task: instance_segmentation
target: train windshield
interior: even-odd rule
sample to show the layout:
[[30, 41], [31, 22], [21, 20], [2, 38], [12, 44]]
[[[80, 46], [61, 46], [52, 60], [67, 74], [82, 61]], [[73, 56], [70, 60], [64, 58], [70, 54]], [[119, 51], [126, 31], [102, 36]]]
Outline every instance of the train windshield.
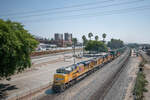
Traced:
[[67, 67], [57, 69], [56, 72], [57, 73], [68, 74], [77, 68], [77, 66], [76, 65], [72, 65]]
[[57, 73], [68, 74], [72, 71], [68, 70], [64, 69], [66, 68], [59, 68], [61, 69], [57, 69], [56, 72]]

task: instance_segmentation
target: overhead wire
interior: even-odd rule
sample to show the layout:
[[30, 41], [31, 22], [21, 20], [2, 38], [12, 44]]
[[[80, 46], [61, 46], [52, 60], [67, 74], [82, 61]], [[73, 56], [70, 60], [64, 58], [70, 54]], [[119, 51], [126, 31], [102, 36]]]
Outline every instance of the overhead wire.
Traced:
[[[86, 14], [88, 13], [84, 14], [79, 14], [68, 16], [55, 17], [55, 18], [53, 17], [46, 19], [50, 21], [59, 20], [68, 20], [69, 18], [73, 19], [74, 18], [85, 18], [90, 17], [94, 16], [92, 17], [100, 16], [111, 15], [116, 14], [127, 13], [135, 11], [147, 10], [150, 9], [150, 5], [146, 5], [142, 6], [134, 7], [123, 9], [115, 10], [100, 12], [92, 13], [88, 14], [90, 13]], [[39, 20], [34, 20], [34, 21], [32, 20], [28, 22], [35, 22], [36, 21], [39, 22], [41, 20], [37, 19]], [[28, 20], [25, 21], [24, 19], [24, 22], [27, 22]], [[66, 19], [61, 19], [63, 18], [68, 18]], [[43, 21], [42, 19], [41, 21]]]
[[92, 7], [78, 9], [63, 11], [49, 12], [46, 13], [34, 14], [22, 16], [14, 17], [12, 18], [27, 18], [35, 16], [37, 17], [38, 16], [42, 16], [50, 14], [56, 14], [65, 13], [72, 12], [70, 13], [74, 12], [87, 10], [91, 10], [95, 9], [93, 10], [97, 9], [102, 8], [115, 6], [119, 6], [124, 5], [131, 4], [139, 2], [142, 2], [144, 0], [133, 0], [135, 1], [124, 2], [112, 4], [100, 6]]
[[13, 13], [4, 14], [0, 14], [0, 17], [13, 16], [18, 15], [22, 14], [21, 15], [25, 14], [29, 14], [32, 13], [30, 14], [35, 13], [43, 12], [50, 11], [59, 10], [71, 8], [83, 7], [84, 6], [94, 5], [100, 3], [102, 3], [100, 4], [113, 1], [115, 0], [103, 0], [105, 1], [100, 1], [94, 2], [96, 1], [87, 3], [74, 5], [69, 6], [59, 7], [47, 9], [38, 10], [26, 11], [19, 12]]

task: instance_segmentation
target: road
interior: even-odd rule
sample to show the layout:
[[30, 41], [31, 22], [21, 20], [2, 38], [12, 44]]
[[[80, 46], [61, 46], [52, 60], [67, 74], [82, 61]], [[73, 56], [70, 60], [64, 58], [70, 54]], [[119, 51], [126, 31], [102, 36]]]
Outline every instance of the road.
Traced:
[[[97, 95], [101, 95], [102, 92], [103, 92], [104, 88], [103, 86], [107, 83], [108, 83], [110, 79], [117, 71], [121, 66], [121, 64], [125, 61], [125, 57], [126, 59], [128, 54], [129, 54], [129, 50], [126, 51], [126, 52], [119, 57], [113, 61], [104, 66], [104, 67], [91, 75], [87, 77], [83, 80], [73, 86], [65, 91], [65, 92], [58, 94], [44, 94], [43, 97], [40, 98], [40, 100], [50, 100], [48, 99], [55, 100], [95, 100], [97, 99], [95, 95], [96, 93], [100, 93]], [[101, 91], [101, 92], [97, 92], [97, 91]], [[49, 91], [51, 91], [50, 89]]]
[[[13, 98], [15, 99], [19, 97], [24, 94], [27, 94], [36, 89], [41, 88], [41, 87], [46, 85], [52, 82], [53, 80], [53, 74], [55, 73], [56, 69], [61, 67], [63, 66], [67, 66], [73, 64], [73, 59], [71, 58], [72, 54], [73, 53], [69, 53], [62, 55], [63, 54], [58, 55], [48, 56], [36, 59], [32, 59], [32, 62], [33, 64], [31, 68], [20, 74], [14, 75], [10, 81], [5, 80], [1, 80], [0, 82], [2, 87], [3, 85], [5, 89], [4, 93], [5, 91], [7, 94], [6, 100], [12, 100]], [[89, 58], [83, 58], [81, 59], [76, 59], [76, 63], [77, 62], [84, 60], [91, 59]], [[64, 55], [66, 59], [64, 60]]]

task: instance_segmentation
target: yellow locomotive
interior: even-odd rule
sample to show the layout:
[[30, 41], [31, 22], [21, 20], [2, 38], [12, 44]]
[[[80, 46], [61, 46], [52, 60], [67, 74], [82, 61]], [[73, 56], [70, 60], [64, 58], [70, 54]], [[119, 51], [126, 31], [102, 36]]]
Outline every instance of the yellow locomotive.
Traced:
[[57, 69], [55, 75], [54, 73], [54, 77], [53, 86], [52, 87], [53, 91], [58, 92], [62, 92], [67, 88], [71, 86], [76, 82], [86, 76], [103, 66], [105, 64], [111, 61], [115, 58], [119, 56], [122, 53], [119, 51], [114, 51], [112, 52], [111, 52], [106, 55], [91, 59], [92, 60], [89, 60], [77, 63], [78, 64], [69, 65], [71, 66], [64, 67]]

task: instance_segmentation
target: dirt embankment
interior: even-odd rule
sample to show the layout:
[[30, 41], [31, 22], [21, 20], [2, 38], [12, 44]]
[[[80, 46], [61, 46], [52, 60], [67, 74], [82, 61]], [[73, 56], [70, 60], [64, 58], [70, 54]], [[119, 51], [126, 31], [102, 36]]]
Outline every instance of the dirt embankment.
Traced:
[[142, 55], [145, 60], [146, 60], [146, 64], [144, 66], [144, 73], [146, 77], [147, 82], [148, 82], [146, 87], [145, 87], [147, 91], [147, 92], [144, 93], [144, 100], [150, 100], [150, 56], [149, 56], [143, 52], [142, 51]]
[[[51, 50], [45, 51], [33, 52], [31, 53], [31, 57], [39, 56], [49, 54], [61, 53], [62, 52], [72, 51], [72, 49], [68, 49], [64, 50]], [[80, 49], [75, 49], [78, 50], [82, 50]]]

